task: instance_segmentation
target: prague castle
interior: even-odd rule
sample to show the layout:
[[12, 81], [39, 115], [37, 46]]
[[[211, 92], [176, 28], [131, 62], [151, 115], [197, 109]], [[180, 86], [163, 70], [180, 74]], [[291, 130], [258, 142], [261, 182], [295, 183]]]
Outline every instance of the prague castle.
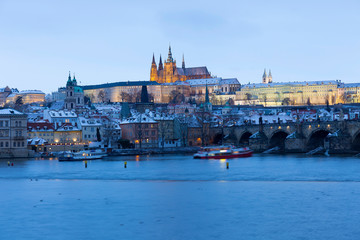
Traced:
[[163, 65], [161, 55], [160, 57], [159, 66], [156, 65], [154, 54], [153, 56], [150, 75], [150, 81], [155, 81], [159, 83], [173, 83], [177, 81], [183, 81], [191, 79], [200, 79], [211, 78], [211, 76], [207, 68], [208, 67], [200, 67], [186, 68], [185, 65], [184, 56], [183, 58], [182, 65], [181, 69], [176, 66], [176, 60], [174, 60], [172, 56], [171, 47], [169, 46], [168, 58], [167, 59]]

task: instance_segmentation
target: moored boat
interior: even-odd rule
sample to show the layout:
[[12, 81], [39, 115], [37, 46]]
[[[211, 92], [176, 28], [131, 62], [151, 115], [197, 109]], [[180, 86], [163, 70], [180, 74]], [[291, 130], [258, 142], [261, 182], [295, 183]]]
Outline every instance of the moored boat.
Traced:
[[236, 148], [232, 146], [219, 146], [217, 147], [206, 147], [201, 150], [193, 156], [194, 158], [205, 159], [221, 159], [236, 158], [251, 157], [253, 153], [252, 150], [247, 147], [241, 148]]
[[73, 153], [64, 153], [64, 156], [59, 156], [58, 160], [61, 161], [73, 161], [92, 160], [101, 159], [107, 155], [106, 153], [100, 150], [85, 150], [81, 151]]

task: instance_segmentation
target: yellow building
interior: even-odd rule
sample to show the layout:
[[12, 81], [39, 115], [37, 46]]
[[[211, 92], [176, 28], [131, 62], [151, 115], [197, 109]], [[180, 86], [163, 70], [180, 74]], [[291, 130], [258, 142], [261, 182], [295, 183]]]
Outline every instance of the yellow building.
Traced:
[[6, 99], [6, 103], [15, 103], [18, 98], [21, 97], [22, 99], [22, 103], [24, 104], [39, 103], [43, 103], [45, 100], [45, 93], [39, 90], [26, 90], [19, 92], [15, 92], [9, 95]]
[[241, 90], [236, 92], [235, 104], [246, 105], [257, 104], [261, 104], [265, 106], [295, 105], [324, 105], [328, 103], [331, 105], [336, 103], [338, 98], [338, 88], [343, 84], [337, 80], [332, 81], [322, 81], [300, 82], [269, 83], [249, 84], [242, 86]]
[[169, 51], [167, 60], [166, 60], [163, 65], [161, 55], [160, 58], [159, 65], [157, 68], [154, 55], [153, 56], [150, 74], [150, 81], [155, 81], [159, 83], [173, 83], [177, 81], [184, 81], [190, 79], [197, 79], [210, 78], [211, 76], [209, 72], [206, 67], [200, 67], [186, 68], [185, 65], [184, 57], [183, 55], [182, 67], [178, 68], [176, 65], [176, 60], [174, 60], [172, 56], [171, 48], [169, 45]]
[[78, 127], [73, 125], [70, 123], [66, 123], [54, 131], [54, 141], [55, 143], [66, 144], [77, 144], [81, 143], [82, 139], [82, 131]]

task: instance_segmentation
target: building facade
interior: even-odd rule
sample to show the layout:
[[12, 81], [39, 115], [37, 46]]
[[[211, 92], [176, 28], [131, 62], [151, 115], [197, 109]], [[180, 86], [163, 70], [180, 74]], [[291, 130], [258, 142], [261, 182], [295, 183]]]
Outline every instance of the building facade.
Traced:
[[157, 147], [158, 143], [158, 123], [151, 118], [145, 114], [140, 114], [129, 118], [121, 122], [120, 125], [122, 133], [122, 138], [127, 139], [137, 148], [150, 148]]
[[1, 109], [0, 112], [0, 158], [23, 157], [28, 157], [27, 142], [27, 115], [17, 111], [13, 109]]

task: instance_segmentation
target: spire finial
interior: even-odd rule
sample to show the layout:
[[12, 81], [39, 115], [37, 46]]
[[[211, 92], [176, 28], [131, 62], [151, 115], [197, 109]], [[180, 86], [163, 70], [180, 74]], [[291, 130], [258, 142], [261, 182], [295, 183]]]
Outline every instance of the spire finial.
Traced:
[[160, 53], [160, 58], [159, 63], [158, 70], [163, 70], [163, 66], [161, 54]]
[[167, 61], [169, 62], [173, 62], [172, 54], [171, 50], [171, 46], [169, 42], [169, 48], [168, 57]]
[[156, 64], [155, 61], [154, 53], [153, 52], [152, 64]]
[[182, 68], [185, 69], [185, 64], [184, 55], [183, 53], [182, 60]]

